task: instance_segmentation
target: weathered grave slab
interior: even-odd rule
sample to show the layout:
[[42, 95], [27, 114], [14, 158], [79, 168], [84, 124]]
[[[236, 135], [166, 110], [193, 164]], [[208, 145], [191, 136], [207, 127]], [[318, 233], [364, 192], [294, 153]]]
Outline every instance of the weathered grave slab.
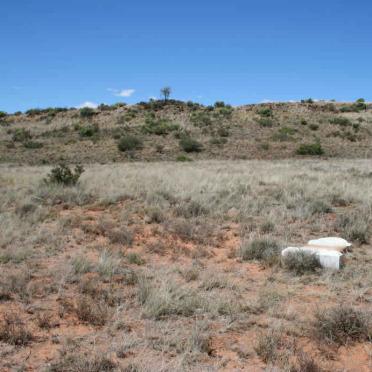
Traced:
[[339, 270], [343, 266], [344, 262], [344, 251], [352, 245], [345, 240], [341, 238], [335, 237], [327, 237], [314, 240], [310, 240], [306, 246], [300, 247], [288, 247], [282, 251], [282, 258], [289, 254], [298, 252], [302, 251], [310, 254], [314, 254], [317, 256], [322, 267], [332, 269]]

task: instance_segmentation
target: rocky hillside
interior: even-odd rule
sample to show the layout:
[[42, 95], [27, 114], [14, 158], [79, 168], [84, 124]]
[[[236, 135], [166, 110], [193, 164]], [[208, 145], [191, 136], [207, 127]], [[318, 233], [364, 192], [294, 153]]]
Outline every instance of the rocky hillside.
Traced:
[[171, 100], [143, 102], [133, 105], [118, 104], [110, 106], [102, 105], [95, 109], [66, 109], [62, 108], [36, 109], [10, 115], [0, 112], [0, 161], [4, 163], [35, 164], [51, 164], [60, 162], [75, 163], [106, 163], [137, 160], [153, 161], [166, 160], [186, 161], [200, 159], [271, 159], [310, 156], [341, 157], [351, 158], [372, 157], [372, 106], [359, 99], [354, 103], [316, 102], [308, 100], [297, 103], [275, 103], [232, 107], [219, 101], [213, 106], [203, 106], [195, 103]]

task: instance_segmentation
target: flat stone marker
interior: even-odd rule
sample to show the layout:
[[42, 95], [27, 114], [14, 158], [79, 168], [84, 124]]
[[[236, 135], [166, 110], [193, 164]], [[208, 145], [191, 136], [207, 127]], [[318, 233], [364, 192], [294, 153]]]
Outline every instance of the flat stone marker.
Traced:
[[345, 240], [341, 238], [335, 237], [327, 237], [314, 240], [310, 240], [306, 246], [300, 247], [289, 247], [285, 249], [281, 252], [282, 258], [291, 253], [295, 253], [301, 251], [305, 252], [309, 254], [314, 254], [317, 256], [322, 267], [332, 269], [339, 270], [343, 265], [344, 261], [344, 257], [343, 252], [352, 245]]

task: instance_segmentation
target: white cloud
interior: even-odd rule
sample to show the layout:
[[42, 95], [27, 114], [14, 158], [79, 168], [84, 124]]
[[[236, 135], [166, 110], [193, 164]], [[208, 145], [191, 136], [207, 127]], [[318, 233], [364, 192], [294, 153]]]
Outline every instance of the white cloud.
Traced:
[[86, 107], [95, 109], [96, 108], [98, 107], [98, 104], [94, 102], [88, 101], [85, 102], [80, 105], [76, 107], [78, 108], [82, 108]]
[[114, 95], [118, 97], [128, 97], [132, 96], [135, 92], [135, 89], [125, 89], [121, 90], [113, 89], [109, 88], [108, 91], [112, 92], [113, 94]]

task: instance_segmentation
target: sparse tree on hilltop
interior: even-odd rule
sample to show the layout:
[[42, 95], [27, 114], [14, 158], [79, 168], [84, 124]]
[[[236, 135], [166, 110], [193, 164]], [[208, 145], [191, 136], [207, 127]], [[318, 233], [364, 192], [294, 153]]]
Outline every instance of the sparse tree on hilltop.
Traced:
[[166, 86], [168, 87], [163, 87], [160, 91], [161, 95], [164, 97], [164, 101], [167, 101], [168, 100], [170, 95], [172, 91], [171, 87], [170, 87]]

